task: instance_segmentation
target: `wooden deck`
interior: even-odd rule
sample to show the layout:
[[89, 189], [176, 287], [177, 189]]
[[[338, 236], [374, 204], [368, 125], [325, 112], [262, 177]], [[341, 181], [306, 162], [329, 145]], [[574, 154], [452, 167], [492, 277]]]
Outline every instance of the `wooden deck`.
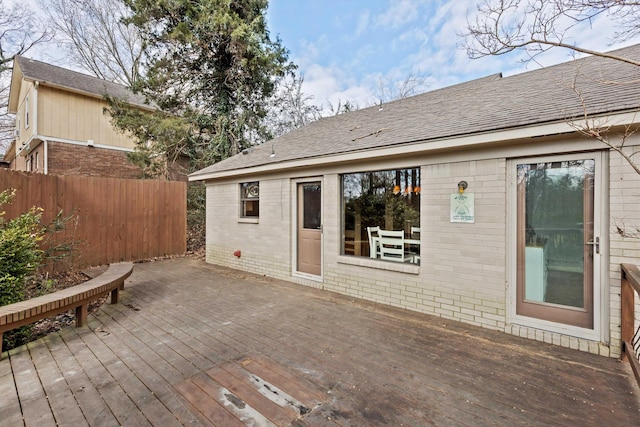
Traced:
[[640, 425], [640, 393], [628, 364], [453, 322], [213, 266], [187, 258], [136, 265], [117, 305], [105, 305], [98, 316], [89, 316], [89, 328], [70, 328], [10, 352], [0, 363], [0, 426], [169, 426], [190, 425], [249, 426], [289, 425], [294, 426], [435, 425], [458, 426], [508, 425], [601, 425], [633, 426]]

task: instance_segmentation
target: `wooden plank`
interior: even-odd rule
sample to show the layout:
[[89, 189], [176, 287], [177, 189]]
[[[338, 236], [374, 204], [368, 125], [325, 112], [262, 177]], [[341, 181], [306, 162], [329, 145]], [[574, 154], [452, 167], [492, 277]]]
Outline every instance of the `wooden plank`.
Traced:
[[100, 394], [102, 398], [107, 404], [118, 421], [122, 426], [129, 425], [141, 426], [146, 425], [151, 425], [128, 395], [113, 376], [108, 372], [107, 366], [113, 363], [118, 363], [117, 359], [110, 354], [103, 354], [91, 350], [83, 340], [83, 336], [95, 333], [88, 329], [76, 329], [73, 331], [79, 331], [77, 335], [71, 335], [61, 334], [63, 339], [90, 380], [95, 388]]
[[[117, 236], [116, 224], [119, 219], [115, 217], [116, 213], [116, 207], [113, 201], [106, 204], [106, 223], [105, 225], [107, 230], [106, 235], [107, 235], [106, 254], [106, 262], [114, 262], [118, 257], [116, 252], [117, 248], [116, 242]], [[114, 195], [113, 199], [117, 199], [116, 187], [115, 184], [116, 180], [113, 178], [107, 178], [105, 181], [105, 189], [101, 194], [101, 201], [109, 194], [113, 194]]]
[[51, 426], [55, 426], [56, 424], [53, 414], [32, 361], [26, 345], [12, 350], [9, 353], [18, 395], [23, 413], [25, 425]]
[[63, 329], [60, 334], [49, 335], [43, 339], [48, 347], [60, 370], [64, 374], [64, 378], [77, 401], [89, 425], [98, 427], [107, 426], [118, 426], [120, 425], [112, 411], [98, 392], [91, 380], [69, 348], [64, 343], [61, 335], [65, 335], [67, 340], [71, 340], [76, 337], [74, 329]]
[[110, 198], [104, 193], [107, 188], [105, 179], [94, 179], [94, 191], [93, 195], [94, 199], [95, 210], [98, 216], [97, 221], [94, 226], [99, 232], [96, 250], [97, 254], [93, 265], [101, 265], [108, 264], [108, 251], [106, 250], [110, 236], [109, 234], [110, 230], [108, 226], [108, 207], [110, 204], [109, 200]]
[[[135, 293], [135, 300], [148, 307], [143, 314], [152, 323], [169, 333], [181, 339], [194, 351], [198, 353], [205, 359], [201, 365], [201, 369], [207, 369], [220, 361], [238, 358], [249, 348], [246, 344], [240, 342], [216, 330], [208, 318], [203, 316], [186, 313], [181, 309], [167, 308], [161, 311], [153, 310], [152, 300], [156, 297], [149, 293]], [[161, 320], [168, 317], [174, 319], [169, 326]], [[180, 293], [179, 289], [175, 290]]]
[[56, 363], [44, 340], [38, 340], [27, 344], [27, 346], [41, 383], [57, 424], [61, 425], [80, 426], [78, 425], [88, 424], [73, 394]]
[[640, 294], [640, 269], [637, 265], [627, 263], [623, 263], [621, 266], [623, 272], [623, 276], [627, 278], [629, 284], [636, 292]]
[[76, 232], [76, 239], [82, 244], [82, 249], [78, 255], [78, 262], [81, 266], [91, 264], [94, 251], [92, 244], [93, 231], [89, 222], [89, 212], [92, 206], [82, 203], [83, 195], [87, 190], [84, 185], [85, 181], [76, 176], [65, 176], [67, 188], [67, 196], [72, 204], [70, 209], [74, 209], [77, 213], [79, 226]]
[[299, 413], [288, 406], [280, 406], [267, 398], [253, 387], [246, 372], [242, 378], [233, 375], [232, 372], [238, 372], [234, 369], [240, 367], [235, 363], [227, 363], [227, 364], [209, 369], [206, 373], [210, 377], [216, 382], [232, 392], [241, 399], [276, 425], [288, 425], [298, 417]]
[[230, 420], [234, 418], [238, 419], [242, 424], [249, 425], [257, 425], [270, 427], [269, 421], [261, 414], [237, 396], [232, 393], [220, 384], [212, 380], [212, 378], [202, 373], [193, 377], [188, 380], [202, 390], [202, 392], [218, 402], [231, 415]]
[[116, 238], [115, 242], [116, 244], [116, 258], [113, 262], [122, 261], [127, 260], [127, 250], [126, 246], [127, 230], [127, 220], [128, 212], [132, 207], [127, 206], [126, 191], [126, 184], [124, 180], [118, 180], [115, 181], [115, 185], [117, 197], [114, 198], [116, 213], [116, 221], [114, 225]]
[[197, 385], [189, 380], [176, 385], [175, 388], [197, 413], [215, 426], [226, 427], [245, 427], [245, 424], [243, 423], [223, 406], [218, 400], [212, 397], [210, 393], [215, 394], [220, 391], [208, 386], [206, 391], [199, 386], [204, 384]]
[[[0, 361], [0, 393], [2, 405], [0, 403], [0, 420], [11, 426], [20, 426], [24, 425], [17, 389], [14, 381], [11, 362], [6, 360], [2, 361], [7, 357], [3, 357]], [[6, 356], [6, 352], [3, 354]]]
[[[70, 239], [75, 243], [77, 242], [76, 237], [76, 233], [78, 224], [76, 214], [73, 209], [69, 207], [66, 195], [66, 180], [61, 178], [56, 179], [55, 193], [54, 194], [56, 210], [58, 211], [62, 210], [65, 216], [71, 215], [73, 212], [74, 217], [70, 224], [68, 223], [65, 230], [61, 233], [60, 239]], [[73, 252], [69, 256], [68, 261], [73, 262], [82, 251], [82, 247], [78, 245], [73, 248]]]
[[139, 219], [137, 206], [129, 205], [129, 201], [135, 200], [135, 195], [134, 187], [136, 183], [132, 181], [122, 181], [123, 185], [122, 190], [122, 195], [121, 206], [123, 218], [122, 219], [123, 232], [124, 254], [123, 260], [133, 260], [134, 247], [140, 239], [139, 232]]
[[[174, 368], [160, 357], [149, 347], [140, 341], [125, 328], [119, 325], [117, 321], [106, 314], [97, 317], [92, 327], [100, 338], [113, 352], [118, 354], [120, 359], [166, 408], [170, 411], [174, 418], [178, 419], [184, 425], [198, 425], [196, 418], [181, 404], [170, 391], [172, 384], [183, 381], [183, 376]], [[175, 420], [164, 421], [155, 418], [149, 418], [153, 425], [164, 425], [173, 424]]]
[[241, 366], [246, 370], [275, 385], [290, 395], [304, 403], [307, 407], [312, 408], [321, 402], [326, 399], [326, 395], [318, 390], [318, 388], [305, 379], [293, 375], [274, 362], [259, 356], [249, 358], [245, 359], [240, 362]]
[[[158, 186], [149, 186], [147, 193], [147, 206], [149, 206], [147, 228], [149, 247], [151, 248], [151, 256], [157, 257], [158, 256], [162, 256], [163, 249], [160, 245], [160, 233], [166, 233], [167, 231], [161, 224], [163, 218], [166, 218], [166, 212], [163, 212], [158, 204], [160, 203], [158, 191]], [[157, 218], [160, 220], [152, 223], [152, 218]]]
[[629, 362], [635, 377], [637, 383], [640, 385], [640, 363], [634, 349], [632, 344], [627, 341], [623, 341], [623, 347], [622, 358], [624, 361], [625, 357]]
[[148, 210], [147, 189], [148, 186], [146, 181], [140, 181], [136, 188], [136, 194], [135, 196], [136, 200], [141, 200], [145, 203], [141, 203], [138, 208], [139, 221], [138, 225], [139, 233], [139, 239], [137, 243], [138, 251], [138, 259], [149, 259], [148, 235], [147, 237], [148, 224], [150, 219], [148, 215], [149, 209]]
[[[128, 317], [126, 311], [132, 309], [120, 304], [112, 306], [108, 306], [111, 312], [119, 312], [123, 315], [118, 318], [119, 323], [146, 345], [155, 350], [159, 356], [176, 369], [182, 374], [182, 378], [187, 378], [193, 376], [200, 370], [188, 356], [196, 356], [192, 351], [178, 341], [165, 331], [155, 328], [153, 324], [144, 320], [140, 316]], [[196, 364], [201, 362], [195, 360]]]
[[179, 424], [177, 420], [157, 398], [144, 382], [139, 379], [136, 371], [131, 370], [123, 360], [122, 355], [114, 353], [111, 348], [104, 343], [101, 338], [103, 334], [102, 332], [88, 334], [83, 334], [82, 338], [85, 344], [93, 350], [91, 351], [99, 356], [100, 360], [114, 360], [118, 362], [114, 363], [103, 363], [104, 368], [106, 369], [114, 380], [150, 424], [160, 426], [178, 426]]

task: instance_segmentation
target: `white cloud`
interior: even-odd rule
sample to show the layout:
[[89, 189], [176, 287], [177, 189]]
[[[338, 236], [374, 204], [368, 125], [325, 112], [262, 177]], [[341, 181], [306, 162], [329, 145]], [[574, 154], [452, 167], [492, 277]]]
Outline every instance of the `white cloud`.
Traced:
[[355, 35], [358, 36], [362, 35], [369, 28], [370, 20], [370, 13], [367, 9], [365, 11], [361, 13], [358, 19], [358, 23], [356, 29]]
[[[528, 55], [520, 50], [504, 56], [494, 56], [471, 60], [463, 48], [464, 39], [461, 35], [477, 13], [476, 0], [432, 1], [390, 0], [382, 12], [371, 9], [352, 16], [358, 18], [350, 28], [355, 28], [349, 41], [366, 41], [352, 46], [356, 48], [342, 56], [333, 54], [346, 47], [331, 44], [326, 38], [305, 45], [304, 61], [296, 59], [305, 73], [305, 92], [313, 95], [317, 104], [355, 101], [362, 106], [371, 104], [379, 92], [379, 81], [392, 88], [410, 76], [425, 78], [425, 89], [430, 90], [501, 72], [506, 76], [566, 61], [571, 58], [567, 50], [554, 49], [527, 63]], [[604, 15], [591, 22], [591, 28], [577, 27], [572, 30], [571, 39], [576, 44], [599, 50], [610, 50], [609, 43], [616, 27]]]
[[418, 11], [418, 6], [420, 2], [413, 0], [391, 0], [389, 3], [389, 7], [381, 14], [376, 17], [376, 24], [383, 27], [398, 28], [414, 20], [419, 16]]

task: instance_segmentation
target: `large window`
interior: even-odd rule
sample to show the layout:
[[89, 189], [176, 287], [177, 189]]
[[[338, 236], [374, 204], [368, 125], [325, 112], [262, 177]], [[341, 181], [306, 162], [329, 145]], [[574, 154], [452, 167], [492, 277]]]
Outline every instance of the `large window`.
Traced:
[[367, 257], [389, 261], [420, 264], [420, 168], [405, 169], [346, 174], [342, 176], [343, 215], [342, 238], [342, 254]]
[[240, 216], [243, 218], [255, 218], [259, 217], [259, 182], [249, 182], [240, 184], [241, 202], [241, 207], [240, 205], [241, 212]]

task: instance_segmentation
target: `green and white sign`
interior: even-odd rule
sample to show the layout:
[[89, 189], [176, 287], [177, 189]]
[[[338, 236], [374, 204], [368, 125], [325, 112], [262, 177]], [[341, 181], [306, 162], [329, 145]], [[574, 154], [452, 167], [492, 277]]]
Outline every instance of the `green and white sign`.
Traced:
[[456, 193], [450, 195], [450, 222], [455, 223], [474, 223], [475, 219], [474, 208], [474, 193]]

